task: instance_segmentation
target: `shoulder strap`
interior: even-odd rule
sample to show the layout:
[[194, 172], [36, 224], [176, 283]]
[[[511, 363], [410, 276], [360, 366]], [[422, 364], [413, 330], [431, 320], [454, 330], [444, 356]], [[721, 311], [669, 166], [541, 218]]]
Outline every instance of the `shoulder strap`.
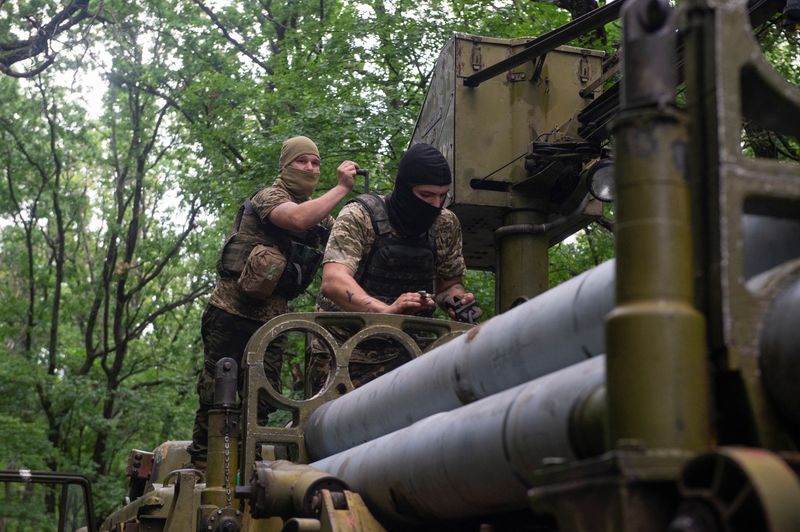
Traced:
[[427, 232], [428, 242], [429, 247], [433, 250], [435, 259], [437, 258], [436, 255], [437, 248], [436, 243], [436, 235], [434, 230], [434, 226], [432, 225]]
[[240, 208], [235, 225], [235, 232], [239, 231], [242, 219], [244, 214], [248, 214], [254, 217], [263, 230], [265, 235], [269, 237], [264, 243], [269, 244], [273, 244], [286, 245], [285, 236], [282, 231], [269, 221], [262, 220], [252, 203], [252, 198], [262, 190], [268, 187], [263, 187], [254, 192], [251, 196], [244, 201]]
[[252, 205], [251, 198], [266, 187], [262, 187], [251, 194], [239, 207], [234, 221], [232, 233], [238, 233], [240, 229], [243, 216], [245, 212], [250, 213], [255, 213], [254, 209]]
[[241, 222], [241, 218], [245, 211], [249, 214], [257, 214], [253, 206], [250, 198], [247, 198], [243, 203], [240, 209], [240, 213], [242, 214], [237, 217], [237, 223], [238, 221], [237, 230]]
[[384, 198], [375, 193], [365, 193], [354, 198], [349, 202], [355, 202], [361, 204], [367, 211], [373, 224], [373, 226], [377, 236], [388, 234], [391, 232], [391, 225], [389, 221], [388, 214]]
[[243, 211], [249, 213], [247, 214], [252, 214], [256, 215], [261, 222], [260, 218], [254, 208], [251, 200], [256, 194], [268, 187], [262, 187], [253, 192], [242, 204]]
[[245, 211], [248, 207], [249, 199], [239, 206], [235, 219], [233, 226], [232, 234], [238, 233], [240, 229], [243, 216]]

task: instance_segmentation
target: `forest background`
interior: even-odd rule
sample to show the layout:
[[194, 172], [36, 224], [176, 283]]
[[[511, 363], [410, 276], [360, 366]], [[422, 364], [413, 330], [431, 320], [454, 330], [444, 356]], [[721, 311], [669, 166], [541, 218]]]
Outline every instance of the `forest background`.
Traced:
[[[390, 191], [397, 161], [407, 146], [438, 52], [455, 31], [500, 37], [538, 36], [597, 6], [594, 0], [535, 2], [524, 0], [369, 0], [271, 0], [214, 2], [210, 0], [0, 0], [0, 327], [0, 467], [84, 472], [94, 483], [100, 516], [120, 505], [126, 490], [123, 473], [130, 448], [149, 449], [168, 439], [190, 439], [196, 399], [194, 387], [201, 364], [200, 315], [214, 283], [218, 251], [240, 201], [275, 177], [281, 141], [299, 133], [316, 140], [324, 157], [320, 192], [335, 184], [335, 169], [341, 159], [352, 159], [371, 171], [371, 184], [376, 191]], [[551, 284], [556, 284], [613, 256], [613, 236], [597, 224], [551, 252]], [[760, 31], [766, 54], [786, 78], [798, 84], [797, 41], [773, 22]], [[745, 149], [761, 155], [797, 159], [797, 145], [750, 130]], [[492, 273], [469, 271], [468, 283], [490, 315], [494, 298]], [[615, 22], [575, 43], [614, 53], [619, 31]], [[317, 283], [290, 305], [294, 311], [312, 311]]]

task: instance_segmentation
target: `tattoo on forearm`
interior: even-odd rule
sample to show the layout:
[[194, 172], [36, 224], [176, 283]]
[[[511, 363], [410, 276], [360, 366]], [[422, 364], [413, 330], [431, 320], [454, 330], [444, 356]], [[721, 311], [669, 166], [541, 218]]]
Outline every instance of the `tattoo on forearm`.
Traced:
[[354, 295], [354, 293], [348, 290], [346, 290], [346, 293], [349, 304], [350, 303], [352, 302], [352, 299]]

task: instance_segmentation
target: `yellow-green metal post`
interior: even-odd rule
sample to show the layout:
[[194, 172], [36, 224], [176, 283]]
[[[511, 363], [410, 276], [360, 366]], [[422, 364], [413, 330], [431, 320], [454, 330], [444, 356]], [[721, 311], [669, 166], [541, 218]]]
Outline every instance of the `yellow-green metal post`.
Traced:
[[210, 410], [209, 417], [208, 457], [207, 467], [206, 486], [201, 495], [201, 504], [219, 507], [231, 506], [234, 502], [234, 491], [238, 469], [238, 411], [231, 411], [226, 409]]
[[206, 485], [201, 494], [201, 507], [212, 510], [218, 508], [232, 507], [234, 502], [234, 491], [238, 469], [239, 417], [240, 413], [236, 406], [238, 366], [233, 359], [224, 358], [217, 362], [215, 373], [214, 406], [209, 412], [208, 447]]
[[504, 221], [506, 228], [517, 227], [521, 230], [497, 238], [498, 254], [495, 309], [497, 314], [506, 311], [521, 298], [529, 299], [547, 290], [548, 286], [548, 240], [544, 232], [534, 230], [546, 222], [546, 217], [544, 213], [532, 210], [516, 210], [506, 214]]
[[[709, 381], [707, 365], [704, 317], [694, 308], [690, 203], [685, 173], [687, 126], [671, 104], [675, 89], [673, 63], [669, 52], [674, 52], [674, 43], [663, 37], [674, 35], [674, 26], [669, 25], [671, 9], [663, 2], [653, 0], [629, 3], [625, 19], [625, 61], [629, 63], [622, 98], [623, 110], [615, 126], [616, 158], [616, 306], [606, 321], [607, 363], [607, 386], [609, 413], [609, 444], [614, 447], [621, 440], [637, 440], [648, 448], [700, 450], [710, 446]], [[662, 71], [654, 70], [654, 53], [667, 55]], [[661, 39], [650, 41], [647, 37], [661, 32]], [[670, 50], [655, 50], [650, 46], [669, 46]]]

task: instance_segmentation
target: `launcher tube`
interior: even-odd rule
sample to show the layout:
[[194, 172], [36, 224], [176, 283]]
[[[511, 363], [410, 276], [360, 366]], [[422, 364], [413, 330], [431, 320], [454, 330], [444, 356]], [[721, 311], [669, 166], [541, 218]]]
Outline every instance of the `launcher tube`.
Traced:
[[[603, 355], [451, 411], [434, 415], [412, 425], [359, 446], [310, 464], [315, 468], [338, 477], [363, 496], [381, 513], [408, 523], [418, 520], [453, 519], [519, 509], [527, 506], [526, 492], [531, 486], [532, 472], [542, 466], [542, 459], [556, 457], [568, 460], [579, 458], [572, 449], [585, 447], [586, 443], [574, 441], [581, 427], [597, 427], [604, 409], [585, 407], [602, 389], [605, 376]], [[603, 435], [601, 429], [595, 436], [602, 442]]]
[[603, 322], [614, 303], [613, 261], [609, 261], [570, 280], [519, 306], [493, 318], [461, 336], [380, 378], [320, 407], [311, 417], [305, 427], [305, 440], [311, 459], [320, 459], [389, 433], [438, 412], [448, 411], [579, 362], [603, 352]]

